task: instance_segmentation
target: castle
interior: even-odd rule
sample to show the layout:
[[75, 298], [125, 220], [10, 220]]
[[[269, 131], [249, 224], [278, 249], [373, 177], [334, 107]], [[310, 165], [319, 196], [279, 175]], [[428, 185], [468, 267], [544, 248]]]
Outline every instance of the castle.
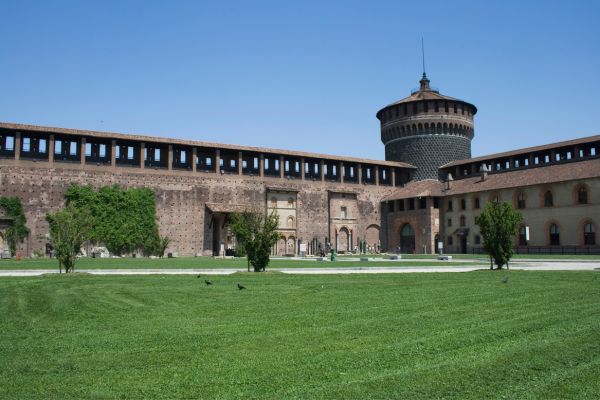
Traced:
[[[124, 134], [6, 123], [0, 123], [0, 196], [18, 196], [23, 204], [30, 233], [19, 249], [27, 256], [48, 252], [46, 213], [60, 209], [64, 204], [64, 193], [71, 183], [96, 187], [118, 184], [124, 187], [150, 187], [155, 191], [159, 232], [172, 240], [168, 251], [182, 255], [215, 255], [235, 250], [235, 239], [228, 228], [228, 215], [233, 212], [257, 207], [279, 215], [281, 239], [272, 252], [277, 255], [316, 254], [331, 247], [342, 253], [356, 251], [360, 243], [370, 251], [392, 251], [434, 253], [442, 247], [446, 253], [481, 252], [482, 242], [475, 220], [485, 203], [491, 201], [509, 201], [522, 212], [524, 220], [515, 243], [518, 252], [556, 252], [600, 254], [596, 233], [600, 222], [600, 135], [474, 158], [471, 153], [476, 107], [470, 103], [441, 94], [429, 85], [429, 80], [424, 73], [419, 88], [408, 97], [383, 108], [376, 114], [381, 123], [381, 139], [385, 146], [385, 161], [301, 152]], [[1, 232], [12, 223], [0, 211], [0, 252], [5, 246]]]

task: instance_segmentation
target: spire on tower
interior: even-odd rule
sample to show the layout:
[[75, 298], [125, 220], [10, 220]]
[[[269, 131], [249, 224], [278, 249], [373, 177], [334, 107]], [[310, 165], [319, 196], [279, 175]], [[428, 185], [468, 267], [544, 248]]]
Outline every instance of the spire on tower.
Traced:
[[420, 81], [420, 91], [429, 91], [430, 89], [429, 82], [431, 81], [426, 77], [425, 60], [424, 41], [422, 36], [421, 45], [422, 43], [422, 67], [423, 73], [422, 77]]

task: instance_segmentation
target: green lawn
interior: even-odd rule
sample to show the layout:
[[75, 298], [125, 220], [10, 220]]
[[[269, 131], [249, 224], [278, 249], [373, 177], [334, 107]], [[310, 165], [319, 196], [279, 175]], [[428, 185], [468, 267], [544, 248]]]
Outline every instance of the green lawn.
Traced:
[[[600, 274], [595, 272], [516, 272], [481, 271], [473, 273], [306, 276], [271, 273], [211, 277], [215, 285], [208, 287], [193, 276], [93, 276], [82, 274], [0, 279], [0, 399], [217, 398], [337, 399], [396, 398], [540, 398], [598, 399], [600, 380]], [[238, 281], [248, 287], [240, 292], [234, 286]], [[507, 284], [500, 282], [504, 276], [510, 276]]]
[[[148, 258], [109, 258], [105, 259], [83, 258], [77, 261], [75, 269], [163, 269], [175, 269], [179, 268], [190, 269], [225, 268], [247, 268], [247, 259], [215, 259], [211, 257], [181, 257], [177, 258], [152, 259]], [[327, 262], [277, 259], [272, 259], [268, 268], [295, 268], [306, 267], [310, 268], [361, 267], [394, 267], [403, 266], [407, 267], [420, 266], [447, 266], [478, 265], [470, 261], [458, 261], [410, 260], [406, 261], [366, 262], [355, 261], [343, 262]], [[0, 270], [39, 269], [58, 269], [58, 263], [56, 259], [42, 259], [0, 260]], [[487, 265], [487, 262], [483, 262], [479, 265]]]

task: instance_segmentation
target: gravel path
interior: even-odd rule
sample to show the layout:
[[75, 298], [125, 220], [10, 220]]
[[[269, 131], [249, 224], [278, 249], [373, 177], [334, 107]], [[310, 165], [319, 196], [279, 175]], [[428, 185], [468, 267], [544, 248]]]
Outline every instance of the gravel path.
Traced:
[[[468, 272], [488, 268], [480, 266], [459, 266], [403, 267], [388, 267], [355, 266], [351, 267], [326, 268], [322, 267], [308, 268], [290, 268], [268, 269], [272, 271], [277, 271], [288, 274], [354, 274], [405, 273], [448, 272]], [[229, 268], [225, 269], [77, 269], [76, 272], [97, 275], [228, 275], [237, 272], [245, 272], [245, 268]], [[600, 262], [582, 262], [578, 260], [568, 261], [537, 261], [516, 261], [510, 263], [510, 270], [560, 271], [577, 270], [595, 270], [600, 271]], [[36, 276], [46, 274], [58, 274], [57, 269], [48, 269], [44, 270], [0, 270], [0, 277], [21, 276]]]

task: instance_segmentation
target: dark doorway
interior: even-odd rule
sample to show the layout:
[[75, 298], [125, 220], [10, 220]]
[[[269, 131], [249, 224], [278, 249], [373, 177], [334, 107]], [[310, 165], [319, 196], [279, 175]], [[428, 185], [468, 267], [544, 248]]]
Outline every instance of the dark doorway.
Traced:
[[460, 250], [462, 254], [466, 254], [467, 252], [467, 237], [468, 236], [464, 235], [460, 237]]
[[406, 253], [415, 253], [415, 234], [414, 230], [410, 224], [406, 223], [402, 228], [400, 234], [400, 244], [401, 252]]

